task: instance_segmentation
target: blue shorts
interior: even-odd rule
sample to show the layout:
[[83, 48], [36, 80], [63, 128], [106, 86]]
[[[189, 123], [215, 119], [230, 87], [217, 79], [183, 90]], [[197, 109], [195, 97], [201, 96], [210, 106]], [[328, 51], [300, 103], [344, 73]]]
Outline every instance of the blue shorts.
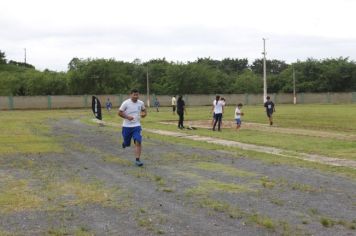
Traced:
[[236, 119], [235, 120], [237, 125], [241, 125], [242, 122], [240, 118]]
[[133, 139], [135, 143], [136, 142], [141, 143], [142, 141], [142, 137], [141, 133], [142, 129], [141, 126], [138, 126], [134, 127], [122, 127], [122, 134], [124, 142], [123, 143], [125, 147], [129, 147], [131, 144], [131, 139]]

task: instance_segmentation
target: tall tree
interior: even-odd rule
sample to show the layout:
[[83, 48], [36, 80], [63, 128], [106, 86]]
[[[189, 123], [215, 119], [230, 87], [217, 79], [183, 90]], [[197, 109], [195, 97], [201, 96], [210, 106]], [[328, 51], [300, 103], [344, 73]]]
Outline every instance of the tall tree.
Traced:
[[0, 64], [6, 64], [6, 59], [5, 52], [2, 52], [0, 49]]

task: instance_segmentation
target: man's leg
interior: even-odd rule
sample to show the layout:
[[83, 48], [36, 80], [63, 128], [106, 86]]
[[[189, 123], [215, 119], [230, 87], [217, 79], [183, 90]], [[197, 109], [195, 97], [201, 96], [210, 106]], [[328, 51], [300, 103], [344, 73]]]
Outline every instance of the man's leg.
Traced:
[[273, 122], [272, 113], [268, 113], [268, 117], [269, 119], [270, 125], [273, 125]]
[[135, 142], [135, 151], [136, 161], [138, 159], [139, 161], [141, 154], [141, 149], [142, 151], [141, 143], [137, 142]]
[[142, 144], [141, 146], [142, 141], [141, 130], [142, 130], [140, 126], [139, 127], [135, 127], [133, 133], [133, 137], [135, 145], [135, 158], [136, 156], [135, 164], [138, 166], [142, 166], [143, 164], [140, 159], [142, 148]]

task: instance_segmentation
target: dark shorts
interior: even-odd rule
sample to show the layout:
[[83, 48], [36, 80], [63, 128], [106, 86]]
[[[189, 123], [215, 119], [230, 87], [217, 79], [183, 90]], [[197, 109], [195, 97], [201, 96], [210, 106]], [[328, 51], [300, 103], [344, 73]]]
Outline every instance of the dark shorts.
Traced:
[[142, 129], [141, 126], [138, 126], [134, 127], [122, 127], [122, 135], [124, 140], [124, 144], [127, 148], [128, 147], [131, 145], [131, 139], [133, 139], [135, 143], [136, 142], [141, 143], [142, 141], [142, 137], [141, 133]]
[[235, 119], [237, 125], [241, 125], [241, 123], [242, 123], [240, 118], [236, 118], [238, 119]]
[[268, 117], [271, 117], [273, 113], [273, 111], [268, 111], [266, 112]]

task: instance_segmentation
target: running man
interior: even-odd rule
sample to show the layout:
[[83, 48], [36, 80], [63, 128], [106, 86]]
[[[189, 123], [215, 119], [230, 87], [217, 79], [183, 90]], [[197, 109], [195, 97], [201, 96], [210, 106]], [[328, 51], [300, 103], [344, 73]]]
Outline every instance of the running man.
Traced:
[[273, 119], [272, 115], [274, 111], [275, 113], [275, 107], [274, 103], [270, 100], [270, 96], [268, 96], [266, 97], [267, 101], [264, 104], [265, 109], [266, 107], [266, 112], [269, 119], [270, 124], [272, 127], [273, 123]]
[[141, 146], [142, 140], [140, 119], [146, 117], [147, 113], [145, 106], [143, 101], [139, 100], [139, 93], [137, 89], [133, 89], [130, 94], [130, 98], [124, 101], [121, 105], [119, 109], [118, 115], [124, 119], [122, 127], [122, 134], [124, 142], [122, 144], [123, 148], [131, 146], [131, 139], [135, 140], [134, 141], [135, 147], [135, 154], [136, 158], [135, 163], [138, 166], [142, 166], [143, 162], [140, 160], [141, 152], [142, 147]]
[[242, 119], [241, 121], [241, 116], [245, 115], [244, 114], [241, 110], [243, 105], [241, 104], [243, 103], [239, 103], [236, 108], [235, 111], [235, 115], [236, 127], [236, 131], [239, 131], [237, 130], [241, 127]]

